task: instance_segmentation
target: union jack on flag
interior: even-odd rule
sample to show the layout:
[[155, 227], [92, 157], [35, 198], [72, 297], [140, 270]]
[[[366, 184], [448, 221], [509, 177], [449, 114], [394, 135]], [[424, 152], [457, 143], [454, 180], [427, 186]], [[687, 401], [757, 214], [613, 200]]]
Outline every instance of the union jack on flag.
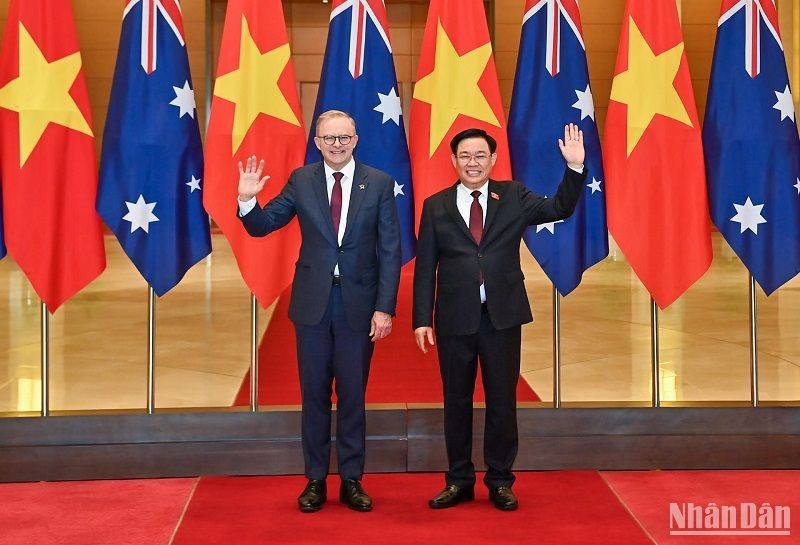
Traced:
[[140, 51], [141, 57], [141, 65], [145, 70], [149, 75], [156, 70], [157, 64], [159, 17], [163, 17], [164, 21], [175, 35], [180, 45], [185, 47], [181, 9], [179, 0], [127, 0], [123, 14], [123, 21], [133, 8], [141, 3], [141, 47]]
[[532, 17], [543, 9], [546, 14], [546, 21], [545, 64], [548, 72], [551, 76], [555, 76], [560, 72], [562, 23], [566, 23], [583, 50], [585, 50], [582, 34], [582, 30], [578, 5], [576, 0], [543, 0], [532, 4], [530, 1], [523, 18], [523, 26]]
[[744, 20], [744, 46], [743, 50], [745, 70], [752, 77], [759, 76], [761, 69], [761, 49], [760, 38], [762, 23], [765, 30], [770, 33], [780, 49], [783, 50], [779, 30], [777, 9], [772, 0], [741, 0], [737, 1], [724, 1], [722, 7], [723, 13], [719, 21], [720, 26], [731, 17], [743, 10]]
[[188, 269], [211, 252], [208, 217], [202, 203], [203, 154], [196, 112], [196, 107], [185, 44], [180, 3], [176, 0], [129, 0], [124, 7], [122, 31], [103, 142], [97, 208], [104, 221], [115, 234], [124, 250], [157, 294], [162, 296], [179, 282]]
[[605, 257], [608, 253], [603, 167], [577, 0], [527, 0], [515, 82], [509, 118], [509, 143], [514, 177], [539, 195], [553, 196], [563, 177], [566, 165], [557, 143], [564, 133], [564, 126], [571, 122], [577, 124], [583, 132], [586, 151], [585, 167], [588, 171], [588, 183], [573, 215], [567, 220], [534, 226], [527, 229], [523, 238], [529, 249], [560, 293], [565, 296], [579, 285], [584, 271]]
[[348, 9], [350, 22], [348, 66], [350, 73], [355, 79], [363, 74], [366, 45], [366, 33], [368, 18], [391, 54], [391, 46], [388, 35], [388, 23], [383, 0], [335, 0], [333, 4], [331, 19]]
[[[404, 264], [415, 256], [414, 205], [410, 163], [396, 75], [393, 61], [385, 6], [382, 0], [333, 0], [328, 37], [314, 117], [330, 109], [344, 110], [355, 119], [359, 141], [354, 153], [357, 160], [388, 173], [395, 179], [395, 199], [401, 230], [402, 260]], [[309, 137], [306, 156], [306, 163], [321, 161], [321, 155], [313, 140], [315, 133], [312, 127]]]
[[776, 7], [773, 0], [722, 0], [703, 133], [711, 215], [714, 223], [765, 292], [770, 294], [800, 272], [800, 141], [798, 137], [793, 97], [790, 89]]

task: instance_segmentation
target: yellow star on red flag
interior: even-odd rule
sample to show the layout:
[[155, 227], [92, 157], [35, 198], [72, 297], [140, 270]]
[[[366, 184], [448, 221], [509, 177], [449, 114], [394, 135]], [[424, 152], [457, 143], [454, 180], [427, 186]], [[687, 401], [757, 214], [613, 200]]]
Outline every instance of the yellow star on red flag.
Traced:
[[499, 180], [511, 179], [511, 166], [502, 100], [486, 17], [485, 6], [483, 0], [431, 0], [419, 58], [417, 77], [412, 100], [409, 124], [409, 149], [414, 183], [415, 217], [418, 225], [424, 199], [449, 185], [455, 177], [448, 140], [461, 131], [472, 128], [485, 131], [497, 141], [497, 157], [492, 172], [492, 177]]
[[623, 20], [614, 79], [606, 117], [603, 150], [608, 227], [632, 268], [660, 308], [667, 308], [709, 269], [712, 257], [703, 149], [680, 21], [675, 0], [628, 0]]
[[50, 312], [54, 312], [101, 273], [105, 267], [104, 240], [99, 216], [96, 211], [97, 183], [97, 165], [93, 132], [91, 126], [91, 109], [73, 17], [72, 0], [9, 0], [0, 56], [0, 152], [4, 238], [7, 249]]
[[414, 98], [431, 104], [429, 155], [433, 155], [458, 116], [463, 115], [501, 127], [500, 123], [478, 82], [484, 72], [492, 54], [491, 44], [488, 42], [460, 56], [439, 20], [437, 28], [434, 70], [417, 82], [414, 91]]
[[300, 232], [297, 220], [264, 238], [251, 237], [231, 209], [237, 198], [238, 162], [253, 154], [264, 161], [264, 174], [271, 177], [257, 197], [262, 204], [278, 195], [295, 169], [303, 165], [307, 135], [303, 127], [300, 105], [281, 0], [229, 0], [227, 6], [217, 65], [217, 76], [205, 144], [205, 177], [202, 190], [205, 208], [222, 231], [230, 245], [243, 279], [263, 307], [269, 306], [292, 280], [300, 244]]
[[289, 44], [286, 43], [262, 54], [252, 35], [246, 18], [243, 14], [239, 56], [239, 66], [236, 70], [219, 76], [216, 81], [214, 95], [235, 103], [235, 112], [232, 133], [232, 153], [236, 154], [249, 129], [260, 114], [268, 115], [299, 127], [301, 124], [279, 86], [279, 80], [291, 57]]
[[684, 46], [682, 41], [670, 49], [657, 55], [653, 51], [633, 19], [629, 18], [628, 69], [614, 77], [610, 99], [627, 105], [627, 153], [629, 157], [656, 114], [660, 114], [690, 126], [692, 123], [685, 106], [673, 83], [680, 67]]
[[54, 123], [77, 131], [92, 136], [93, 134], [88, 122], [69, 93], [80, 71], [82, 64], [80, 53], [76, 52], [51, 62], [47, 59], [24, 25], [19, 22], [19, 76], [0, 88], [0, 107], [19, 113], [19, 141], [20, 145], [19, 160], [20, 167], [24, 165], [50, 123]]

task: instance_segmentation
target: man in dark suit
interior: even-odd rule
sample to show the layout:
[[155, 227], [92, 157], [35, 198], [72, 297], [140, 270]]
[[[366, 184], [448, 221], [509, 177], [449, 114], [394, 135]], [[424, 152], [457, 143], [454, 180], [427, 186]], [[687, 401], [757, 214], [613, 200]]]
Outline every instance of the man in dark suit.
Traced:
[[478, 358], [485, 391], [486, 410], [484, 457], [488, 470], [484, 479], [491, 501], [500, 510], [515, 510], [519, 503], [511, 489], [515, 478], [511, 470], [517, 453], [516, 388], [520, 371], [521, 325], [532, 321], [519, 255], [521, 238], [527, 226], [565, 219], [571, 215], [577, 203], [585, 179], [583, 137], [576, 125], [565, 126], [564, 140], [558, 142], [568, 167], [555, 196], [549, 199], [535, 195], [519, 182], [497, 182], [489, 177], [496, 160], [496, 141], [483, 130], [470, 128], [458, 134], [451, 140], [452, 162], [459, 176], [458, 183], [425, 199], [419, 231], [414, 284], [413, 319], [416, 341], [422, 351], [427, 352], [427, 343], [433, 345], [434, 317], [444, 395], [445, 436], [449, 467], [444, 490], [428, 502], [431, 508], [446, 508], [474, 498], [475, 470], [471, 459], [472, 441], [472, 403]]
[[239, 215], [250, 236], [263, 236], [286, 225], [294, 216], [298, 217], [302, 240], [288, 315], [295, 325], [302, 399], [302, 439], [307, 485], [297, 500], [302, 512], [318, 511], [327, 499], [326, 479], [330, 463], [332, 384], [335, 378], [337, 396], [336, 445], [339, 473], [341, 478], [340, 501], [356, 511], [372, 510], [372, 501], [361, 485], [365, 452], [365, 393], [374, 342], [390, 334], [396, 304], [401, 262], [399, 225], [394, 200], [394, 183], [390, 175], [353, 160], [353, 151], [358, 141], [354, 120], [342, 111], [327, 111], [317, 119], [315, 142], [325, 160], [295, 170], [281, 193], [261, 209], [255, 200], [269, 176], [262, 177], [264, 162], [250, 156], [245, 165], [239, 164]]

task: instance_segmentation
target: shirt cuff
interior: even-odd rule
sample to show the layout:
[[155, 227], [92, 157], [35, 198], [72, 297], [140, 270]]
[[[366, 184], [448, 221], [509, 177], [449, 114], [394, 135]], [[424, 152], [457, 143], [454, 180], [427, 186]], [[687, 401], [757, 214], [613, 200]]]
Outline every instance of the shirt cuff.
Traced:
[[581, 165], [580, 164], [580, 168], [573, 167], [573, 166], [569, 164], [566, 166], [572, 170], [580, 174], [581, 174], [584, 172], [585, 168], [585, 164]]
[[249, 201], [242, 201], [237, 198], [238, 205], [239, 209], [239, 217], [243, 217], [255, 208], [257, 204], [257, 200], [256, 197], [252, 197]]

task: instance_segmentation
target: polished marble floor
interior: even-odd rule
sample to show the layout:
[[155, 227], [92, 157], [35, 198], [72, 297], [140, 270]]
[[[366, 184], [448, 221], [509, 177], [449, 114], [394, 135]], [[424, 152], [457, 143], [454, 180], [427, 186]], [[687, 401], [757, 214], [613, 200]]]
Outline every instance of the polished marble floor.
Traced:
[[[139, 409], [146, 405], [147, 332], [147, 287], [113, 238], [106, 238], [108, 270], [56, 313], [50, 320], [50, 410]], [[215, 234], [213, 256], [194, 267], [180, 285], [156, 303], [156, 407], [221, 407], [231, 405], [249, 365], [250, 296], [238, 273], [226, 240]], [[613, 402], [650, 401], [650, 299], [620, 254], [615, 253], [586, 273], [582, 285], [561, 302], [561, 355], [562, 399], [566, 402]], [[750, 380], [747, 272], [718, 235], [714, 239], [715, 259], [711, 270], [677, 302], [660, 314], [661, 393], [663, 401], [747, 401], [750, 397]], [[40, 410], [40, 302], [16, 264], [8, 257], [0, 261], [0, 371], [0, 412]], [[792, 401], [800, 399], [800, 279], [794, 279], [768, 299], [759, 291], [759, 362], [760, 396], [763, 401]], [[543, 400], [552, 400], [552, 288], [526, 248], [522, 248], [523, 264], [536, 321], [523, 329], [523, 375]], [[273, 309], [259, 312], [260, 331], [265, 328]], [[407, 331], [395, 330], [394, 335], [412, 335]]]

